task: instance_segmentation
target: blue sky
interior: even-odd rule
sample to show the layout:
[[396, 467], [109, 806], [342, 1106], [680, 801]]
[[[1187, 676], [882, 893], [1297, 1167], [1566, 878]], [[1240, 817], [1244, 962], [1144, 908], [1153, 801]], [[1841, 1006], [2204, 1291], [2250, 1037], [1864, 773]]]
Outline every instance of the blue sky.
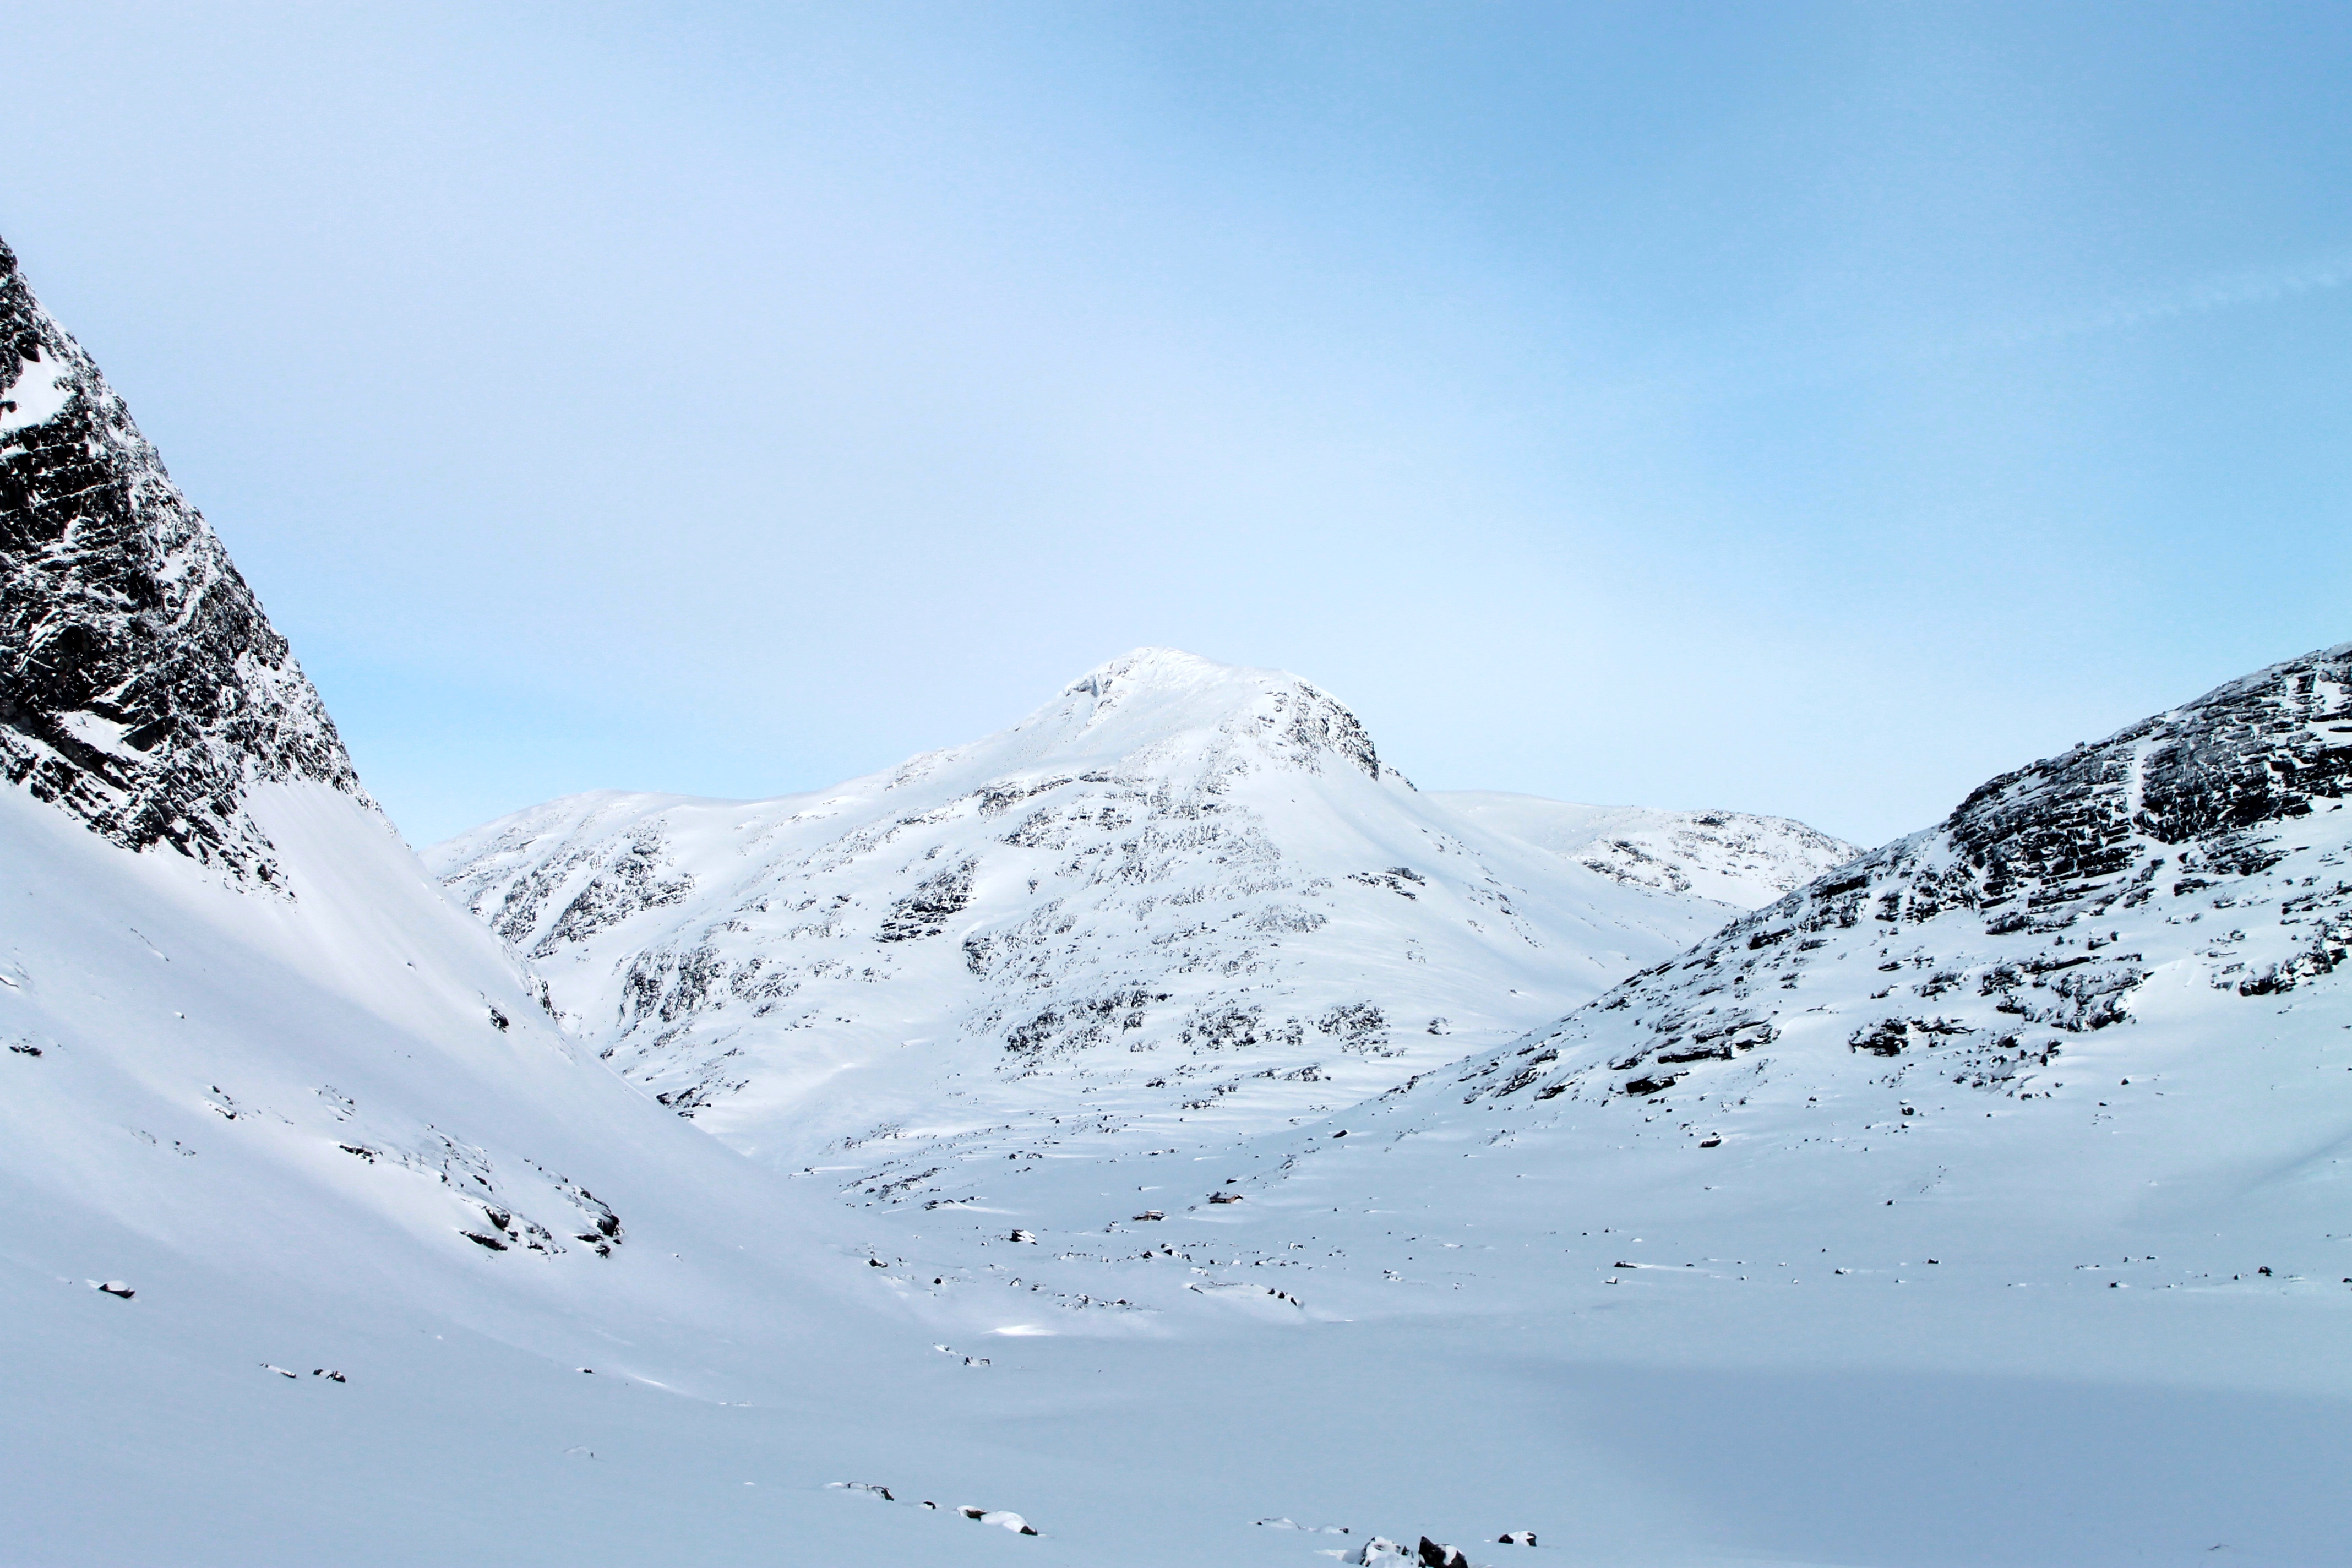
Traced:
[[454, 4], [377, 7], [17, 3], [9, 11], [0, 224], [47, 301], [99, 356], [321, 686], [367, 780], [419, 844], [551, 795], [607, 785], [748, 796], [814, 787], [1007, 724], [1092, 664], [1143, 643], [1299, 671], [1357, 708], [1388, 756], [1423, 785], [1783, 812], [1869, 842], [1934, 821], [1980, 779], [2352, 631], [2352, 9], [2338, 5]]

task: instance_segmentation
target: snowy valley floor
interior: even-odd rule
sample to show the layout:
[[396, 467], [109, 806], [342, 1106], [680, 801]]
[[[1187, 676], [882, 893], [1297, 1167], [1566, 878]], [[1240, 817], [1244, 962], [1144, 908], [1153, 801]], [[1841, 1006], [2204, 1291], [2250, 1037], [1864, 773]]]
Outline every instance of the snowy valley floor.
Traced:
[[[566, 1310], [487, 1312], [485, 1328], [327, 1288], [269, 1289], [81, 1216], [14, 1228], [0, 1271], [11, 1411], [0, 1489], [8, 1563], [301, 1563], [1282, 1564], [1308, 1568], [1377, 1534], [1455, 1542], [1478, 1563], [2136, 1563], [2336, 1562], [2352, 1405], [2344, 1341], [2352, 1246], [2260, 1214], [2242, 1239], [2061, 1207], [2042, 1229], [1987, 1234], [2006, 1204], [1943, 1194], [1850, 1203], [1779, 1220], [1711, 1191], [1688, 1149], [1647, 1161], [1654, 1185], [1573, 1197], [1547, 1182], [1443, 1221], [1364, 1174], [1381, 1152], [1332, 1157], [1287, 1195], [1131, 1223], [1095, 1240], [1192, 1255], [1118, 1266], [1053, 1260], [1072, 1235], [1002, 1245], [1019, 1262], [936, 1290], [907, 1266], [835, 1245], [770, 1323], [755, 1309], [716, 1331]], [[1109, 1268], [1159, 1310], [1102, 1311], [1043, 1305], [1033, 1274], [1065, 1288]], [[1222, 1260], [1289, 1251], [1293, 1239], [1335, 1258], [1271, 1271], [1300, 1306], [1265, 1294], [1267, 1268]], [[1018, 1512], [1041, 1532], [1027, 1538], [951, 1512], [961, 1504]], [[89, 1288], [93, 1264], [138, 1283], [128, 1302]], [[1104, 1173], [1073, 1164], [1049, 1181], [1071, 1201]], [[1157, 1155], [1205, 1174], [1235, 1160]], [[1493, 1544], [1513, 1530], [1535, 1530], [1537, 1548]], [[941, 1216], [892, 1216], [908, 1238]], [[639, 1277], [689, 1260], [635, 1257]], [[886, 1485], [896, 1502], [827, 1483]]]

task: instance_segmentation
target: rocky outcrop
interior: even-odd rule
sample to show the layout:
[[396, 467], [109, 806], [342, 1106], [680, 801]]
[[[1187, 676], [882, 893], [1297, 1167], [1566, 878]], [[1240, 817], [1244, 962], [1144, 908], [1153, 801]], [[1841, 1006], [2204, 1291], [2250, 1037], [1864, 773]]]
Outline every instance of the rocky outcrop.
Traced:
[[1942, 825], [1877, 849], [1731, 925], [1678, 959], [1633, 977], [1546, 1033], [1467, 1064], [1451, 1079], [1466, 1100], [1643, 1101], [1741, 1095], [1764, 1078], [1825, 1074], [1848, 1058], [1890, 1087], [1916, 1071], [2007, 1098], [2035, 1099], [2062, 1085], [2068, 1038], [2129, 1024], [2137, 992], [2160, 969], [2200, 976], [2203, 988], [2247, 998], [2273, 996], [2333, 973], [2352, 951], [2352, 818], [2340, 815], [2352, 783], [2352, 643], [2266, 668], [2092, 744], [1999, 776], [1971, 793]]
[[307, 778], [365, 800], [349, 758], [317, 695], [208, 525], [181, 493], [88, 354], [37, 302], [11, 250], [0, 243], [0, 774], [114, 842], [138, 851], [164, 846], [252, 886], [281, 883], [271, 843], [242, 806], [251, 784]]

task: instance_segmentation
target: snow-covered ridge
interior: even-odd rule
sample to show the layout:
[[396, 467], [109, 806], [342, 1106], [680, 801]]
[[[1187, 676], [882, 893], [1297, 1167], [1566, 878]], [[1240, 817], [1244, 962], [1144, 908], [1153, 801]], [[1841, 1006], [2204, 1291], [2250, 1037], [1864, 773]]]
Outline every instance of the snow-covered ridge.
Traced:
[[1559, 1100], [1659, 1105], [1712, 1102], [1679, 1131], [1687, 1139], [1736, 1137], [1745, 1099], [1769, 1081], [1870, 1080], [1891, 1091], [1922, 1078], [2009, 1100], [2043, 1099], [2066, 1080], [2078, 1039], [2129, 1024], [2152, 997], [2210, 996], [2221, 1002], [2212, 1049], [2227, 1049], [2228, 1009], [2254, 1010], [2337, 969], [2352, 938], [2352, 819], [2339, 814], [2352, 770], [2352, 643], [2275, 665], [2092, 744], [1992, 779], [1971, 794], [1942, 825], [1894, 842], [1734, 922], [1682, 957], [1633, 977], [1540, 1036], [1468, 1062], [1423, 1092], [1538, 1106]]
[[116, 843], [142, 850], [163, 843], [247, 885], [282, 883], [271, 843], [242, 803], [254, 783], [314, 780], [365, 803], [349, 758], [317, 695], [201, 515], [186, 501], [88, 354], [37, 303], [5, 244], [0, 242], [0, 773]]
[[545, 1018], [497, 942], [447, 901], [362, 789], [321, 703], [210, 530], [175, 488], [87, 354], [35, 302], [5, 247], [0, 252], [0, 565], [7, 574], [0, 624], [0, 857], [9, 868], [9, 899], [0, 905], [0, 1172], [26, 1236], [119, 1228], [283, 1289], [310, 1267], [357, 1281], [381, 1271], [458, 1300], [482, 1258], [509, 1252], [570, 1271], [618, 1259], [639, 1220], [688, 1170], [716, 1168], [756, 1197], [758, 1174], [613, 1080]]
[[1477, 823], [1405, 782], [1344, 705], [1297, 677], [1145, 648], [1097, 667], [1009, 730], [824, 792], [749, 805], [643, 795], [583, 795], [520, 813], [426, 852], [446, 885], [541, 975], [551, 1005], [620, 1071], [731, 1142], [780, 1161], [855, 1158], [864, 1184], [932, 1202], [954, 1185], [942, 1159], [1079, 1138], [1168, 1136], [1178, 1124], [1265, 1128], [1378, 1091], [1482, 1038], [1500, 1043], [1716, 924], [1723, 906], [1605, 876]]
[[1731, 811], [1682, 811], [1576, 805], [1504, 792], [1447, 791], [1433, 796], [1495, 832], [1511, 835], [1620, 881], [1748, 909], [1769, 903], [1861, 853], [1862, 848], [1790, 819]]

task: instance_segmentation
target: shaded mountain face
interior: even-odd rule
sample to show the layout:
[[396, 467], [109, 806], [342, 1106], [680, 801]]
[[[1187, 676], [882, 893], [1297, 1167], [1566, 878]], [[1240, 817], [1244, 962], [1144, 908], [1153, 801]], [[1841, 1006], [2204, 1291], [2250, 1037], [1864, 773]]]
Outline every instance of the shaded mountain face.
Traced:
[[744, 805], [619, 795], [578, 796], [501, 820], [427, 853], [446, 885], [537, 969], [555, 1008], [620, 1071], [728, 1141], [778, 1161], [855, 1161], [864, 1185], [930, 1203], [953, 1184], [940, 1161], [1084, 1138], [1147, 1139], [1222, 1126], [1265, 1128], [1375, 1092], [1482, 1039], [1500, 1043], [1716, 925], [1725, 907], [1622, 882], [1470, 821], [1389, 769], [1346, 707], [1298, 678], [1148, 648], [1100, 667], [1010, 731], [815, 795]]
[[2108, 1056], [2140, 1014], [2191, 995], [2227, 999], [2214, 1024], [2252, 1020], [2342, 964], [2352, 938], [2352, 817], [2341, 815], [2352, 765], [2352, 644], [2263, 669], [2107, 739], [1989, 781], [1937, 827], [1895, 842], [1733, 923], [1679, 959], [1632, 979], [1543, 1035], [1445, 1076], [1472, 1099], [1539, 1105], [1558, 1099], [1707, 1110], [1685, 1128], [1689, 1139], [1734, 1135], [1743, 1098], [1774, 1079], [1869, 1081], [1893, 1092], [1930, 1081], [2012, 1101], [2053, 1095], [2094, 1039]]
[[113, 842], [138, 850], [164, 846], [251, 886], [282, 883], [271, 843], [242, 805], [248, 784], [310, 779], [364, 801], [348, 756], [317, 695], [204, 520], [182, 495], [92, 361], [37, 303], [8, 247], [0, 243], [0, 774]]

